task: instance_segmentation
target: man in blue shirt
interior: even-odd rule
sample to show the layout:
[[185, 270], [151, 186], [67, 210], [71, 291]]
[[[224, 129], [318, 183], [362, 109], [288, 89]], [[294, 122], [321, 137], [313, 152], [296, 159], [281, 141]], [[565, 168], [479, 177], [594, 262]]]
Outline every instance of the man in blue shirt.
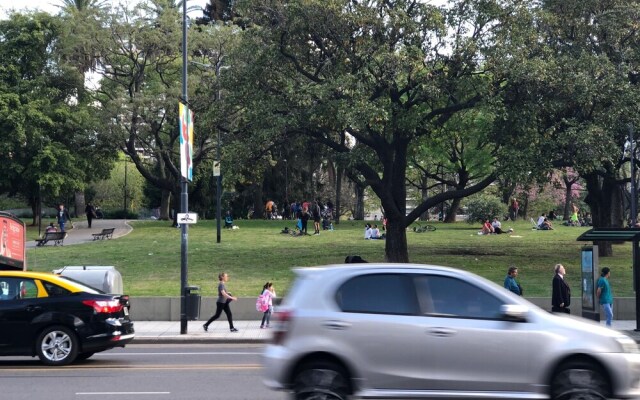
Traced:
[[517, 283], [516, 278], [518, 274], [518, 269], [512, 265], [508, 270], [508, 273], [504, 281], [504, 287], [509, 290], [518, 295], [522, 296], [522, 290], [521, 286]]
[[610, 268], [604, 267], [601, 272], [601, 276], [598, 280], [597, 285], [597, 291], [596, 293], [599, 299], [599, 303], [604, 313], [606, 320], [606, 326], [611, 327], [612, 320], [613, 316], [613, 299], [612, 292], [610, 286], [609, 280], [610, 274]]

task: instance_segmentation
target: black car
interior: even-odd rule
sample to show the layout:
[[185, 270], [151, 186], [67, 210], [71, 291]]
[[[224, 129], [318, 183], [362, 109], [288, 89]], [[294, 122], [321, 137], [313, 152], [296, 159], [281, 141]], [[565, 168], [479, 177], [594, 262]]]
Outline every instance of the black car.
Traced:
[[116, 347], [123, 347], [135, 338], [133, 323], [129, 317], [129, 297], [125, 295], [115, 295], [107, 294], [76, 281], [55, 274], [18, 271], [0, 271], [0, 356], [37, 356], [44, 364], [57, 366], [70, 364], [76, 360], [84, 360], [96, 353]]

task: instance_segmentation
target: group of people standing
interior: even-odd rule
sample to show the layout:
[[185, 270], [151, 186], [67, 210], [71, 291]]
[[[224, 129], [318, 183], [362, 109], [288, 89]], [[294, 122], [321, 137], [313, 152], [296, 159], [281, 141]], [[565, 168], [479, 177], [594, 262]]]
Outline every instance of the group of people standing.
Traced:
[[[555, 313], [565, 313], [570, 314], [571, 296], [571, 289], [565, 278], [566, 274], [566, 268], [561, 264], [556, 264], [554, 268], [554, 276], [552, 280], [552, 297], [551, 301], [552, 305], [551, 311]], [[610, 268], [603, 267], [599, 278], [596, 285], [597, 289], [596, 294], [599, 303], [605, 317], [605, 322], [606, 326], [611, 327], [613, 316], [613, 296], [609, 280], [611, 272]], [[515, 266], [510, 266], [504, 281], [504, 287], [519, 296], [523, 296], [523, 289], [516, 279], [518, 275], [518, 270]]]
[[[237, 300], [237, 297], [233, 296], [228, 290], [226, 285], [229, 279], [229, 274], [225, 272], [221, 272], [218, 276], [218, 283], [217, 290], [218, 296], [216, 302], [216, 312], [203, 325], [203, 330], [207, 332], [210, 324], [219, 318], [224, 311], [229, 325], [230, 332], [238, 332], [239, 330], [234, 326], [232, 313], [230, 307], [230, 303]], [[261, 295], [267, 298], [269, 306], [263, 313], [260, 329], [270, 328], [270, 318], [273, 311], [273, 300], [277, 297], [273, 283], [274, 282], [266, 282], [261, 291]]]

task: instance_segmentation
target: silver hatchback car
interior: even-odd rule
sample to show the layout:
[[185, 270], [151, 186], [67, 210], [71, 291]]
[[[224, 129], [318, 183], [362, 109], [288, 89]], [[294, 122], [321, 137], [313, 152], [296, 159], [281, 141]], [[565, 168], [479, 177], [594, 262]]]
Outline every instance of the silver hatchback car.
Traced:
[[263, 353], [264, 383], [273, 389], [293, 391], [295, 399], [393, 398], [571, 399], [633, 398], [640, 396], [640, 355], [635, 341], [620, 333], [579, 318], [551, 314], [489, 281], [469, 272], [439, 266], [396, 264], [348, 264], [295, 270], [296, 280], [277, 313], [273, 339]]

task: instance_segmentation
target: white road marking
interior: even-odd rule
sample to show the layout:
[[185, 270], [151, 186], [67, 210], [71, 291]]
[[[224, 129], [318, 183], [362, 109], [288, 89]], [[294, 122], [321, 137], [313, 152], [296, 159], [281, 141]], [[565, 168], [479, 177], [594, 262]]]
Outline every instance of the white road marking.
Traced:
[[170, 392], [77, 392], [76, 395], [131, 395], [167, 395], [172, 393]]

